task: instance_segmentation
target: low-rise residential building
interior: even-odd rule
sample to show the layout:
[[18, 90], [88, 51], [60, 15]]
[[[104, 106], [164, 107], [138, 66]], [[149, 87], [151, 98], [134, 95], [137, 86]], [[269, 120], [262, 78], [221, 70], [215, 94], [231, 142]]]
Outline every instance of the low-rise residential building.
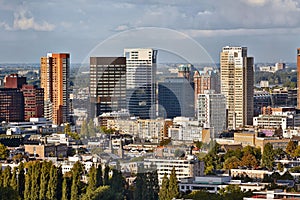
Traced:
[[25, 144], [25, 152], [27, 152], [32, 156], [36, 158], [39, 158], [44, 159], [48, 157], [67, 157], [67, 152], [68, 148], [66, 144]]
[[189, 178], [183, 178], [178, 185], [179, 187], [179, 191], [182, 192], [187, 192], [197, 190], [205, 190], [209, 192], [210, 193], [217, 193], [221, 188], [225, 188], [229, 183], [231, 181], [231, 177], [229, 176], [195, 176], [197, 177]]
[[239, 132], [235, 132], [234, 135], [234, 143], [238, 144], [242, 144], [244, 147], [248, 145], [253, 146], [259, 148], [261, 148], [262, 152], [264, 147], [267, 143], [271, 143], [272, 144], [274, 149], [282, 148], [284, 151], [290, 139], [286, 138], [272, 137], [258, 137], [258, 135], [256, 132], [250, 131], [241, 131]]
[[177, 117], [173, 119], [173, 124], [168, 130], [168, 134], [169, 138], [172, 138], [172, 140], [185, 141], [202, 141], [202, 127], [199, 126], [199, 122], [198, 121], [194, 121], [193, 119], [185, 117]]
[[157, 170], [158, 175], [159, 185], [161, 185], [164, 174], [170, 175], [173, 168], [174, 166], [176, 173], [177, 178], [180, 182], [181, 179], [190, 177], [201, 176], [204, 174], [204, 162], [200, 161], [199, 161], [197, 157], [192, 155], [190, 155], [183, 159], [173, 158], [168, 159], [156, 158], [147, 158], [144, 160], [144, 164], [146, 169], [149, 168], [149, 169], [153, 167]]

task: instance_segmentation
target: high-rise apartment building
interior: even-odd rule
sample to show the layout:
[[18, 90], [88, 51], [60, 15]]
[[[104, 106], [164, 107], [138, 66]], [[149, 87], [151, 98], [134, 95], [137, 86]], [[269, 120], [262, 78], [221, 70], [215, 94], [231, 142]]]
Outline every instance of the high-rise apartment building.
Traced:
[[22, 93], [23, 91], [24, 101], [24, 120], [29, 122], [30, 118], [40, 118], [44, 117], [44, 89], [42, 88], [38, 88], [37, 86], [24, 84], [21, 89]]
[[149, 49], [143, 49], [140, 48], [136, 49], [124, 49], [124, 57], [126, 57], [126, 80], [127, 100], [127, 104], [129, 112], [133, 115], [142, 118], [142, 119], [155, 118], [156, 114], [156, 80], [157, 58], [157, 50]]
[[227, 46], [223, 48], [220, 57], [221, 83], [221, 93], [225, 95], [226, 99], [227, 107], [227, 120], [229, 129], [235, 129], [238, 127], [242, 127], [246, 125], [251, 125], [253, 122], [253, 106], [254, 80], [254, 76], [253, 67], [254, 61], [253, 57], [247, 57], [247, 47], [231, 47]]
[[91, 105], [90, 116], [95, 117], [100, 115], [104, 113], [115, 111], [119, 111], [126, 108], [126, 57], [90, 57], [90, 97]]
[[41, 86], [44, 90], [44, 115], [46, 119], [53, 121], [53, 124], [58, 124], [65, 123], [70, 121], [69, 114], [69, 83], [70, 61], [70, 54], [66, 53], [48, 53], [46, 57], [41, 57]]
[[298, 88], [297, 97], [297, 108], [299, 111], [300, 107], [300, 89], [299, 91], [300, 83], [300, 48], [298, 48], [297, 51], [297, 84]]
[[197, 103], [197, 115], [199, 123], [205, 128], [209, 128], [213, 129], [211, 137], [214, 138], [218, 137], [218, 135], [223, 132], [222, 131], [226, 129], [226, 100], [224, 95], [222, 94], [215, 94], [213, 90], [205, 90], [203, 94], [199, 94], [198, 96]]
[[11, 122], [20, 122], [24, 121], [24, 99], [23, 94], [19, 89], [13, 88], [0, 88], [0, 119], [2, 123], [2, 121]]
[[204, 94], [204, 91], [207, 90], [214, 90], [216, 94], [217, 93], [220, 93], [220, 79], [219, 74], [217, 70], [211, 70], [201, 71], [195, 70], [193, 78], [195, 91], [194, 89], [195, 107], [195, 108], [197, 107], [196, 102], [197, 104], [198, 95], [200, 94]]

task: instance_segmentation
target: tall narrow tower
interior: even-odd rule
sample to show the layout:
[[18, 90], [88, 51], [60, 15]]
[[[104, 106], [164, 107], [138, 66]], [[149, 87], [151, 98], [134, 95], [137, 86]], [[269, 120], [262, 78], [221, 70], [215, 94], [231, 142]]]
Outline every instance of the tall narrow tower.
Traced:
[[156, 115], [156, 78], [157, 50], [149, 49], [139, 49], [124, 49], [124, 57], [126, 57], [126, 81], [127, 101], [129, 112], [134, 115], [143, 119], [154, 118]]
[[298, 89], [297, 94], [297, 109], [300, 109], [300, 89], [299, 91], [300, 85], [300, 48], [298, 48], [297, 51], [297, 85]]
[[69, 82], [70, 60], [70, 54], [66, 53], [48, 53], [46, 57], [41, 57], [41, 88], [44, 88], [44, 115], [48, 120], [52, 120], [54, 124], [60, 125], [61, 123], [65, 123], [70, 121], [69, 116]]
[[252, 125], [253, 121], [253, 109], [254, 77], [253, 67], [254, 61], [253, 57], [247, 57], [247, 47], [231, 47], [227, 46], [223, 48], [220, 56], [221, 84], [221, 93], [225, 95], [226, 99], [227, 107], [227, 120], [229, 129], [234, 129], [248, 125]]

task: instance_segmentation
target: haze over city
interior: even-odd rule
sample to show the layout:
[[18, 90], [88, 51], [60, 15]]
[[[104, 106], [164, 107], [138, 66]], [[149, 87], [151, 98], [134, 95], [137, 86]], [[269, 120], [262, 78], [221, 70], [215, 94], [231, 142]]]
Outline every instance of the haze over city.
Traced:
[[[222, 47], [227, 45], [234, 46], [248, 46], [249, 54], [255, 57], [255, 62], [276, 62], [280, 60], [287, 62], [296, 62], [296, 49], [300, 43], [298, 35], [300, 29], [298, 20], [300, 16], [299, 1], [295, 0], [244, 0], [236, 1], [232, 0], [220, 1], [210, 0], [194, 1], [190, 0], [186, 1], [173, 0], [169, 1], [158, 1], [154, 0], [148, 1], [125, 1], [121, 0], [111, 1], [88, 1], [76, 0], [71, 2], [54, 0], [46, 1], [38, 1], [0, 0], [0, 63], [38, 63], [41, 56], [48, 52], [72, 52], [72, 63], [81, 63], [93, 48], [110, 37], [121, 32], [143, 27], [149, 27], [164, 28], [178, 31], [189, 36], [203, 46], [215, 62], [219, 62], [219, 54]], [[125, 47], [127, 41], [122, 41]], [[146, 38], [150, 35], [142, 35]], [[123, 50], [120, 49], [120, 56]]]

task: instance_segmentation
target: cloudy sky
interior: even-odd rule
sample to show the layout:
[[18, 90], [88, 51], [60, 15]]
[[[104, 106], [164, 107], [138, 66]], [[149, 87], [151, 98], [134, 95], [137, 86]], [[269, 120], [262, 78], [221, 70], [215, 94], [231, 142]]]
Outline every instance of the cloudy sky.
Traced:
[[[46, 55], [47, 52], [71, 52], [72, 62], [82, 62], [87, 55], [96, 47], [103, 49], [108, 48], [100, 45], [106, 41], [133, 30], [150, 27], [157, 31], [153, 39], [153, 32], [142, 32], [138, 37], [133, 35], [130, 39], [141, 40], [142, 36], [146, 40], [152, 35], [151, 41], [157, 40], [153, 47], [163, 48], [157, 45], [163, 41], [159, 30], [169, 30], [169, 34], [176, 31], [179, 35], [183, 35], [191, 41], [196, 41], [209, 55], [214, 61], [218, 63], [220, 50], [224, 46], [247, 46], [249, 56], [255, 57], [255, 62], [275, 62], [280, 60], [288, 62], [296, 62], [296, 50], [300, 45], [300, 0], [106, 0], [74, 0], [70, 1], [64, 0], [27, 0], [23, 1], [15, 0], [0, 0], [0, 63], [29, 62], [38, 63], [40, 57]], [[133, 47], [132, 41], [120, 37], [119, 40], [124, 46]], [[172, 50], [178, 49], [183, 43], [177, 44], [176, 40], [171, 40]], [[197, 48], [190, 48], [190, 54], [197, 54]], [[174, 34], [170, 34], [167, 38], [176, 38]], [[137, 42], [137, 47], [142, 44]], [[148, 42], [148, 47], [152, 47]]]

